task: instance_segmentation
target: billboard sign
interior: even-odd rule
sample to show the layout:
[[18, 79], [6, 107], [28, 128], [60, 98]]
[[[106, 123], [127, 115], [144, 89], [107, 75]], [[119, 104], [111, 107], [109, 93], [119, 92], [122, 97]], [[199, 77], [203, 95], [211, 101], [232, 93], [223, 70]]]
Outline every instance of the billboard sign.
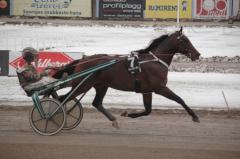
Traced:
[[195, 18], [211, 18], [215, 19], [228, 18], [229, 12], [228, 14], [229, 6], [229, 0], [196, 0], [195, 7]]
[[[59, 52], [39, 52], [39, 55], [38, 66], [37, 70], [41, 72], [42, 70], [43, 72], [44, 68], [49, 67], [47, 66], [57, 67], [64, 66], [74, 60], [69, 56], [63, 53]], [[19, 68], [20, 68], [24, 65], [24, 61], [22, 57], [23, 56], [21, 56], [14, 59], [9, 63], [14, 69]]]
[[124, 18], [122, 19], [129, 18], [143, 18], [143, 12], [145, 4], [145, 0], [100, 0], [99, 7], [99, 17], [102, 18]]
[[91, 1], [89, 0], [12, 0], [12, 13], [13, 15], [28, 16], [45, 16], [64, 17], [90, 17], [92, 16]]
[[[146, 0], [146, 7], [145, 18], [151, 18], [168, 19], [172, 18], [176, 19], [177, 18], [178, 4], [178, 0]], [[180, 18], [192, 18], [192, 0], [180, 0]]]
[[10, 15], [10, 0], [0, 0], [0, 16], [3, 15], [8, 15], [6, 16]]

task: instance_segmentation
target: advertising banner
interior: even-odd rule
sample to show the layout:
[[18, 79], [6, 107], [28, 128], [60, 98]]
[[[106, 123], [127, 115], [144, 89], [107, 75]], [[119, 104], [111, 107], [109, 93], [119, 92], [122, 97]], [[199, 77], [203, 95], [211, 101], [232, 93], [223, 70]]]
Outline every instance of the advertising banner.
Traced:
[[4, 15], [9, 16], [10, 14], [10, 0], [0, 0], [0, 16]]
[[7, 50], [0, 50], [0, 76], [7, 76], [9, 72], [9, 68], [8, 64], [9, 58], [9, 51]]
[[[59, 67], [67, 64], [70, 63], [73, 59], [67, 55], [63, 53], [55, 52], [39, 52], [38, 68], [37, 68], [40, 72], [45, 68], [49, 66], [54, 67]], [[10, 65], [16, 69], [16, 68], [20, 68], [24, 65], [24, 61], [22, 57], [22, 56], [19, 57], [9, 63]]]
[[12, 13], [13, 15], [34, 16], [45, 16], [64, 17], [91, 17], [92, 15], [91, 0], [12, 0]]
[[[84, 53], [78, 52], [62, 53], [64, 52], [49, 52], [45, 51], [43, 52], [39, 52], [38, 69], [40, 72], [45, 68], [49, 66], [55, 67], [59, 67], [65, 65], [69, 63], [75, 59], [80, 59], [83, 57]], [[6, 60], [10, 62], [6, 63], [9, 65], [9, 75], [11, 76], [15, 76], [16, 74], [16, 69], [23, 66], [24, 62], [23, 58], [22, 57], [22, 53], [20, 52], [10, 52], [9, 56], [9, 60]]]
[[[178, 4], [178, 0], [146, 0], [146, 5], [145, 18], [156, 18], [165, 19], [172, 18], [176, 19], [177, 17]], [[184, 19], [188, 18], [192, 18], [192, 0], [180, 0], [180, 18], [184, 18]]]
[[232, 14], [232, 16], [237, 16], [239, 11], [239, 5], [240, 7], [239, 2], [240, 4], [239, 0], [233, 0], [232, 5], [233, 8], [231, 9], [233, 9]]
[[196, 0], [195, 6], [194, 17], [197, 18], [206, 18], [215, 19], [228, 18], [229, 12], [228, 14], [229, 4], [229, 0]]
[[143, 12], [145, 4], [145, 0], [100, 0], [99, 7], [99, 17], [102, 18], [139, 18], [143, 18]]

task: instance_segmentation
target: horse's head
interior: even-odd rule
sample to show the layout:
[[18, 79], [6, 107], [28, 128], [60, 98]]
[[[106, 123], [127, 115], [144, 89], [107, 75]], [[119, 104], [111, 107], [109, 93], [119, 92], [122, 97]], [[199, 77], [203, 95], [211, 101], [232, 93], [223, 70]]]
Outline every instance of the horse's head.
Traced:
[[175, 50], [179, 53], [183, 53], [181, 54], [185, 55], [193, 61], [197, 60], [198, 59], [199, 59], [200, 54], [192, 44], [188, 38], [183, 34], [182, 30], [183, 30], [181, 26], [181, 29], [170, 35], [175, 41], [177, 50]]

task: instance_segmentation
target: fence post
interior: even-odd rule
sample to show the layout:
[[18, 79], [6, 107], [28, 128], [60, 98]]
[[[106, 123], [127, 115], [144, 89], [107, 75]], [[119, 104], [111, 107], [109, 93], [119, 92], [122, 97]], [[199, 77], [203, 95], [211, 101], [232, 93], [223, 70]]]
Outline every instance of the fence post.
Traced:
[[222, 91], [222, 93], [226, 106], [227, 106], [228, 116], [228, 117], [232, 116], [230, 114], [230, 110], [226, 97], [224, 93], [224, 91]]
[[178, 0], [177, 4], [178, 2], [177, 7], [177, 28], [179, 28], [180, 19], [179, 21], [180, 17], [180, 0]]

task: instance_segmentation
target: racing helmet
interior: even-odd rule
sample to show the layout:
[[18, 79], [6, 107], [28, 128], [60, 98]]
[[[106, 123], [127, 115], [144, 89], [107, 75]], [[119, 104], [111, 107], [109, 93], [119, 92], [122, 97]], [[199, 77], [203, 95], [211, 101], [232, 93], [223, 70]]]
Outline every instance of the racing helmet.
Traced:
[[27, 47], [23, 49], [22, 54], [23, 59], [28, 62], [33, 62], [35, 58], [38, 54], [38, 51], [35, 49], [31, 47]]

